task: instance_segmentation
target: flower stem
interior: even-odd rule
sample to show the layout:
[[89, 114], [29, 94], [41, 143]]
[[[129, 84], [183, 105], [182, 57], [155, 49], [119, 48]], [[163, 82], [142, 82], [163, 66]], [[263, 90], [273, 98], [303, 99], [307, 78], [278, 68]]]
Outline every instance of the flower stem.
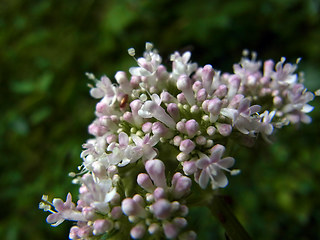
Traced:
[[208, 207], [211, 211], [211, 212], [220, 222], [223, 226], [226, 232], [226, 234], [228, 238], [226, 239], [235, 240], [252, 240], [251, 238], [244, 228], [233, 213], [231, 209], [224, 199], [224, 197], [219, 195], [214, 195], [211, 201], [208, 205]]

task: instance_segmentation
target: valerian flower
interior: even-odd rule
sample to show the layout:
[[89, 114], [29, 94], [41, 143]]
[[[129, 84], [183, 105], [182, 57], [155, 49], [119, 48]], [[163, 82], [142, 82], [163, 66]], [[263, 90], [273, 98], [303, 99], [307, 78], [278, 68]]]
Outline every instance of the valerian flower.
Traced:
[[257, 61], [257, 54], [253, 53], [251, 59], [247, 57], [249, 53], [245, 51], [240, 63], [234, 65], [232, 73], [224, 73], [207, 64], [203, 68], [191, 62], [191, 52], [177, 53], [171, 54], [172, 68], [171, 72], [161, 63], [162, 59], [151, 43], [146, 43], [146, 50], [142, 57], [135, 59], [135, 51], [132, 47], [128, 52], [136, 61], [137, 65], [129, 69], [130, 75], [123, 71], [117, 71], [112, 82], [106, 75], [97, 80], [93, 74], [87, 74], [89, 78], [95, 82], [95, 86], [90, 85], [90, 93], [92, 97], [99, 100], [94, 110], [96, 117], [88, 127], [88, 131], [92, 136], [83, 146], [81, 157], [84, 161], [79, 167], [79, 173], [70, 173], [75, 184], [79, 184], [79, 200], [73, 204], [70, 192], [65, 202], [58, 198], [54, 198], [52, 204], [45, 195], [38, 207], [51, 213], [47, 218], [47, 222], [56, 226], [67, 220], [74, 221], [75, 225], [70, 228], [69, 239], [104, 239], [111, 237], [141, 239], [141, 238], [193, 240], [197, 235], [188, 225], [187, 217], [190, 204], [202, 200], [202, 195], [212, 194], [212, 190], [228, 186], [227, 172], [234, 176], [241, 170], [231, 168], [235, 163], [233, 156], [224, 157], [225, 152], [230, 152], [231, 143], [241, 143], [234, 139], [254, 140], [260, 136], [270, 143], [269, 136], [274, 132], [274, 128], [280, 128], [288, 124], [311, 123], [309, 114], [314, 108], [308, 104], [314, 98], [314, 94], [308, 91], [295, 71], [298, 65], [285, 63], [284, 57], [276, 65], [271, 59], [264, 62]]

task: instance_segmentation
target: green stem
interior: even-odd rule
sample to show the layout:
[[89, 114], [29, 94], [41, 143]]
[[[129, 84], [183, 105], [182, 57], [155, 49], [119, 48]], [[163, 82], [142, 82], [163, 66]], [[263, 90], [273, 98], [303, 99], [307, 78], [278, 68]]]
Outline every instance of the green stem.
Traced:
[[223, 196], [215, 195], [214, 195], [211, 201], [208, 205], [208, 207], [211, 211], [211, 212], [220, 222], [223, 226], [226, 232], [226, 234], [230, 240], [251, 240], [251, 238], [233, 213], [231, 209], [224, 199]]

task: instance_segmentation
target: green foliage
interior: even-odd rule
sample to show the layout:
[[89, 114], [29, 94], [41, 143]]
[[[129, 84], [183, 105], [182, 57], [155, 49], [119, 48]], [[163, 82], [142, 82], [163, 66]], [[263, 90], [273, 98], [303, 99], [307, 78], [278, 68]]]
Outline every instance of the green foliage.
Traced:
[[[211, 63], [215, 68], [230, 71], [233, 63], [239, 60], [242, 49], [256, 50], [262, 59], [271, 58], [277, 60], [286, 55], [291, 62], [298, 57], [304, 58], [299, 69], [305, 71], [306, 85], [313, 90], [319, 89], [320, 37], [319, 2], [314, 0], [259, 1], [251, 0], [236, 1], [204, 0], [198, 2], [189, 0], [185, 1], [83, 0], [74, 1], [50, 0], [37, 1], [5, 0], [0, 3], [0, 91], [0, 111], [1, 190], [0, 201], [1, 208], [0, 237], [7, 240], [24, 239], [66, 239], [71, 223], [64, 223], [56, 229], [45, 223], [46, 214], [36, 208], [42, 194], [64, 198], [69, 190], [76, 196], [77, 187], [72, 185], [67, 174], [81, 164], [79, 156], [82, 144], [88, 137], [87, 126], [93, 118], [94, 101], [89, 97], [85, 72], [92, 72], [99, 76], [106, 74], [111, 77], [119, 70], [124, 70], [136, 63], [127, 55], [127, 48], [134, 47], [140, 54], [146, 41], [152, 41], [164, 57], [176, 50], [193, 50], [193, 60], [202, 64]], [[315, 100], [316, 108], [312, 114], [313, 124], [295, 129], [291, 128], [276, 134], [273, 145], [258, 144], [252, 149], [239, 148], [234, 154], [237, 161], [236, 166], [242, 169], [242, 174], [232, 178], [229, 187], [222, 191], [233, 199], [235, 211], [254, 239], [315, 239], [320, 225], [318, 178], [320, 171], [319, 152], [319, 100]], [[214, 235], [223, 238], [222, 230], [201, 210], [191, 212], [200, 230], [200, 239], [211, 239]]]

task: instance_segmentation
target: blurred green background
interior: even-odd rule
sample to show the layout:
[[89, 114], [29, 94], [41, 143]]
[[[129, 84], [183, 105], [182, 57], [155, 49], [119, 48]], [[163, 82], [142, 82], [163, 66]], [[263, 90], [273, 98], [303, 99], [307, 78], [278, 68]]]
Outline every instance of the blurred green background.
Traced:
[[[265, 60], [271, 58], [278, 60], [284, 55], [292, 63], [298, 56], [303, 58], [298, 70], [305, 72], [307, 88], [314, 91], [320, 87], [320, 17], [319, 0], [242, 0], [162, 1], [140, 0], [76, 0], [2, 0], [0, 4], [0, 155], [0, 190], [0, 238], [5, 240], [30, 239], [36, 240], [49, 239], [68, 239], [69, 222], [54, 228], [44, 222], [47, 214], [37, 208], [42, 194], [64, 198], [69, 191], [77, 197], [77, 187], [72, 185], [68, 173], [81, 164], [81, 145], [88, 137], [87, 126], [94, 118], [94, 101], [89, 96], [85, 72], [92, 72], [99, 77], [105, 73], [112, 78], [117, 70], [126, 70], [135, 63], [127, 53], [128, 47], [135, 47], [138, 56], [143, 52], [145, 41], [152, 41], [160, 52], [165, 62], [169, 64], [169, 54], [176, 50], [193, 52], [192, 60], [202, 65], [210, 63], [217, 69], [232, 71], [232, 64], [239, 61], [243, 49], [256, 50], [260, 59]], [[311, 113], [313, 124], [285, 128], [275, 134], [273, 145], [262, 144], [250, 149], [239, 148], [235, 153], [236, 167], [242, 169], [242, 174], [230, 178], [230, 184], [222, 193], [230, 196], [236, 214], [254, 239], [319, 239], [320, 219], [320, 193], [319, 189], [320, 165], [319, 98], [311, 104], [317, 108]], [[198, 229], [200, 239], [224, 239], [222, 229], [204, 208], [191, 212], [194, 219], [191, 223]]]

